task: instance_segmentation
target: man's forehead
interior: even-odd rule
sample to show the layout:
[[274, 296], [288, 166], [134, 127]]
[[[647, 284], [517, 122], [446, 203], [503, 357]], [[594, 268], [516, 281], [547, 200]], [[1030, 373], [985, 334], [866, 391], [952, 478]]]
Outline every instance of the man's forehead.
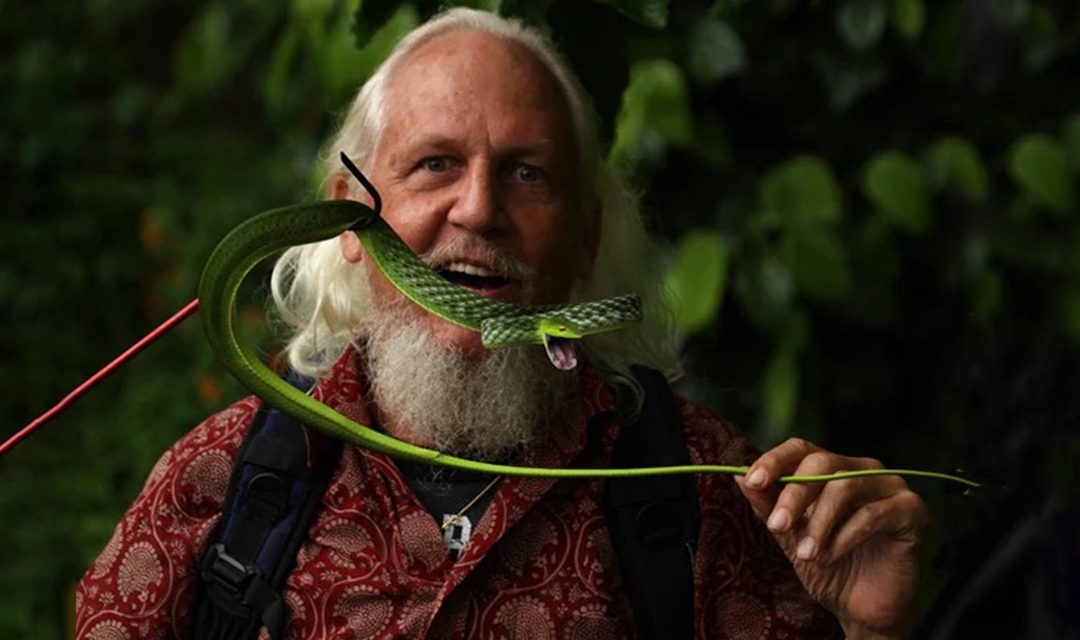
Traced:
[[435, 36], [419, 46], [398, 63], [389, 79], [388, 96], [390, 101], [400, 104], [412, 98], [420, 100], [433, 99], [481, 100], [495, 98], [505, 100], [510, 97], [517, 107], [524, 109], [555, 108], [562, 110], [563, 104], [561, 87], [548, 67], [521, 44], [491, 33], [473, 30], [457, 30]]
[[495, 118], [513, 144], [539, 151], [573, 142], [569, 113], [559, 84], [548, 68], [520, 44], [489, 33], [463, 30], [438, 35], [420, 46], [399, 63], [389, 81], [383, 124], [394, 130], [398, 142], [423, 140], [434, 145], [452, 141], [471, 119], [487, 117], [490, 125]]
[[547, 70], [536, 56], [523, 45], [508, 38], [492, 33], [475, 29], [461, 28], [435, 35], [419, 45], [398, 63], [399, 69], [405, 69], [435, 65], [460, 63], [469, 64], [476, 60], [485, 60], [506, 63], [511, 66], [520, 67], [531, 66], [541, 71]]

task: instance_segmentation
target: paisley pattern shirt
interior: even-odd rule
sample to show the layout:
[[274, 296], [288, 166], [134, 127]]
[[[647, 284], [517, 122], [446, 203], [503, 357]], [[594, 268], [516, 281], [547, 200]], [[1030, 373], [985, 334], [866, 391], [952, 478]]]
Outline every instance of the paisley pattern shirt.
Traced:
[[[637, 637], [631, 611], [622, 587], [601, 505], [602, 481], [506, 478], [455, 562], [447, 551], [439, 526], [414, 495], [392, 459], [347, 445], [283, 591], [289, 614], [286, 635], [289, 639], [416, 638], [507, 638], [596, 640]], [[248, 397], [203, 422], [164, 454], [101, 554], [86, 573], [76, 591], [76, 638], [85, 640], [189, 638], [199, 583], [197, 568], [220, 512], [235, 456], [259, 403]], [[784, 556], [727, 475], [698, 475], [702, 523], [694, 570], [696, 637], [756, 640], [830, 639], [839, 632], [835, 619], [809, 599]], [[581, 375], [579, 410], [570, 430], [534, 449], [520, 463], [537, 466], [604, 466], [622, 423], [601, 376], [586, 367]], [[756, 455], [754, 448], [718, 417], [679, 398], [678, 403], [693, 463], [748, 464]], [[350, 349], [318, 385], [315, 397], [356, 421], [369, 425], [363, 375]]]

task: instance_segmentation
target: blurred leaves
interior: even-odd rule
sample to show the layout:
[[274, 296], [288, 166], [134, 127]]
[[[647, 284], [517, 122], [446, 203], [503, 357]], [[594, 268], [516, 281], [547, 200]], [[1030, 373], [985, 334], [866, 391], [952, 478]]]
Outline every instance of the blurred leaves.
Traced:
[[914, 159], [900, 152], [887, 151], [875, 155], [869, 161], [862, 177], [862, 189], [868, 200], [897, 228], [912, 234], [921, 234], [927, 231], [931, 223], [931, 209], [929, 196], [922, 168]]
[[229, 13], [223, 5], [210, 5], [200, 16], [193, 21], [177, 45], [174, 57], [174, 68], [178, 82], [185, 89], [194, 93], [203, 93], [214, 89], [229, 78], [234, 70], [238, 59], [230, 54]]
[[858, 51], [865, 51], [875, 46], [880, 40], [886, 27], [888, 16], [888, 10], [884, 0], [848, 0], [841, 4], [836, 14], [836, 25], [838, 31], [846, 43], [852, 48]]
[[667, 145], [686, 146], [691, 142], [692, 130], [688, 91], [683, 73], [675, 64], [667, 60], [657, 59], [639, 62], [630, 70], [630, 82], [624, 93], [622, 105], [617, 118], [615, 141], [610, 152], [610, 159], [615, 165], [629, 166], [637, 162], [657, 162]]
[[842, 205], [840, 191], [832, 170], [825, 160], [817, 156], [804, 155], [795, 157], [768, 171], [761, 182], [762, 214], [796, 228], [818, 222], [833, 222], [839, 219]]
[[892, 0], [892, 9], [891, 16], [894, 27], [904, 40], [911, 42], [916, 40], [923, 33], [926, 17], [926, 9], [923, 0]]
[[[891, 465], [948, 469], [960, 465], [1024, 488], [1030, 505], [1068, 485], [1076, 443], [1057, 436], [1075, 418], [1080, 346], [1080, 223], [1076, 191], [1080, 173], [1080, 85], [1074, 80], [1080, 36], [1077, 9], [1068, 3], [867, 0], [793, 1], [541, 0], [292, 0], [287, 3], [12, 4], [0, 24], [0, 75], [9, 89], [0, 105], [0, 178], [7, 208], [0, 220], [0, 299], [11, 317], [0, 334], [0, 388], [19, 390], [0, 399], [13, 431], [192, 296], [203, 261], [222, 234], [253, 212], [318, 196], [320, 146], [357, 88], [404, 33], [445, 6], [473, 6], [516, 16], [552, 34], [596, 99], [611, 163], [635, 180], [651, 223], [673, 246], [664, 278], [677, 299], [676, 318], [697, 384], [692, 399], [720, 410], [764, 447], [792, 434], [820, 436], [834, 450], [883, 457]], [[0, 465], [0, 515], [10, 539], [1, 551], [0, 637], [61, 638], [63, 596], [104, 543], [162, 450], [202, 417], [244, 394], [213, 361], [196, 324], [182, 327]], [[274, 353], [260, 288], [245, 299], [242, 328]], [[1024, 506], [998, 504], [960, 521], [980, 524], [989, 512], [1020, 519]], [[1040, 477], [1057, 478], [1054, 488], [1035, 484]]]
[[675, 254], [673, 263], [666, 274], [666, 285], [675, 299], [675, 317], [678, 328], [685, 333], [694, 333], [713, 323], [723, 297], [727, 276], [727, 267], [730, 253], [729, 244], [722, 236], [714, 232], [699, 230], [690, 232], [681, 239]]
[[977, 149], [971, 141], [955, 136], [947, 136], [936, 141], [928, 149], [925, 156], [926, 174], [933, 189], [947, 191], [958, 197], [971, 203], [984, 202], [988, 196], [988, 176]]
[[746, 54], [738, 34], [726, 23], [709, 14], [696, 21], [689, 34], [689, 50], [687, 64], [690, 74], [701, 84], [708, 86], [742, 72], [746, 64]]
[[780, 254], [793, 275], [797, 288], [809, 298], [823, 302], [839, 302], [849, 297], [853, 289], [853, 282], [848, 270], [844, 255], [845, 250], [838, 238], [829, 232], [818, 229], [810, 229], [798, 232], [786, 234], [781, 241]]
[[612, 6], [620, 13], [634, 21], [654, 29], [662, 29], [667, 25], [669, 0], [594, 0], [600, 3]]
[[1070, 174], [1066, 149], [1060, 142], [1045, 134], [1030, 134], [1017, 141], [1010, 154], [1008, 167], [1012, 177], [1034, 200], [1051, 212], [1063, 215], [1071, 213], [1076, 203], [1075, 192], [1075, 177]]

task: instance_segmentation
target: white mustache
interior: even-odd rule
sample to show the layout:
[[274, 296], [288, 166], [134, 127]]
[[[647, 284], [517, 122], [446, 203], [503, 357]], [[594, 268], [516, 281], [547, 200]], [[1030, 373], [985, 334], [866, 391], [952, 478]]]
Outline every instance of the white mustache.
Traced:
[[470, 236], [458, 236], [422, 254], [420, 258], [433, 269], [442, 269], [456, 262], [465, 262], [481, 266], [505, 279], [520, 282], [527, 282], [533, 279], [535, 275], [534, 271], [522, 261], [484, 240]]

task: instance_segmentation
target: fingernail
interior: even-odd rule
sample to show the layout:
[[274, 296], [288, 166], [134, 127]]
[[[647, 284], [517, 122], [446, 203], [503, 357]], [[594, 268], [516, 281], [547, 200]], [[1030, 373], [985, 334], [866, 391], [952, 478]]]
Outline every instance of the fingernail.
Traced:
[[771, 515], [767, 523], [768, 528], [775, 532], [785, 530], [789, 524], [791, 519], [788, 509], [782, 507], [775, 510]]
[[801, 560], [809, 560], [813, 557], [815, 549], [815, 542], [813, 538], [809, 536], [805, 536], [800, 542], [797, 548], [797, 557]]
[[761, 488], [765, 485], [766, 479], [766, 474], [763, 469], [759, 468], [751, 473], [751, 474], [747, 479], [747, 484], [753, 488]]

